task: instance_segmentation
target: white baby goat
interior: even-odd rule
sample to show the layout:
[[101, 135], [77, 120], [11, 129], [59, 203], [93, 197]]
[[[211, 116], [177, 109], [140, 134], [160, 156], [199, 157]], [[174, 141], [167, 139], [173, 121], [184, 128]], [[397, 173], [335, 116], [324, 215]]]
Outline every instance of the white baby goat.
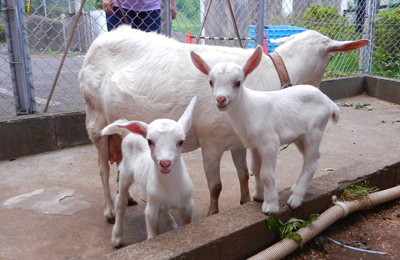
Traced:
[[233, 62], [221, 62], [212, 67], [208, 64], [196, 53], [191, 52], [192, 61], [198, 69], [208, 76], [215, 100], [220, 111], [225, 111], [230, 121], [246, 147], [256, 149], [258, 153], [252, 153], [253, 158], [261, 167], [261, 171], [254, 171], [256, 183], [256, 189], [252, 199], [263, 201], [262, 209], [264, 213], [275, 213], [279, 211], [278, 195], [275, 185], [275, 169], [279, 147], [286, 144], [294, 143], [303, 155], [304, 160], [302, 169], [295, 183], [292, 187], [293, 192], [288, 201], [291, 207], [297, 207], [301, 205], [312, 178], [317, 168], [317, 161], [319, 157], [319, 148], [325, 127], [330, 118], [335, 125], [339, 118], [340, 111], [337, 105], [318, 89], [309, 85], [300, 85], [277, 91], [257, 91], [246, 88], [243, 84], [246, 78], [260, 63], [262, 55], [262, 49], [259, 45], [242, 68]]
[[148, 201], [145, 211], [148, 239], [159, 234], [160, 216], [169, 229], [174, 229], [178, 227], [170, 213], [170, 209], [178, 209], [181, 225], [189, 224], [192, 220], [193, 201], [192, 196], [194, 188], [185, 164], [181, 156], [182, 147], [186, 134], [191, 127], [192, 115], [196, 100], [195, 96], [178, 121], [167, 119], [158, 119], [149, 124], [137, 121], [118, 120], [104, 128], [101, 132], [102, 136], [117, 134], [124, 136], [122, 143], [122, 160], [119, 166], [120, 175], [119, 180], [119, 191], [116, 201], [116, 219], [112, 234], [112, 246], [117, 247], [121, 246], [123, 233], [123, 219], [128, 200], [128, 189], [134, 182], [134, 187], [144, 201]]

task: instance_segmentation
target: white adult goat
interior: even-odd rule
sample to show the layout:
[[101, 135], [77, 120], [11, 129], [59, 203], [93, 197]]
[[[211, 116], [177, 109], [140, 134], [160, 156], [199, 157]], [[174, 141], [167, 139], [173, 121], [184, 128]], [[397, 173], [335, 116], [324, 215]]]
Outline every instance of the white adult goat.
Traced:
[[[101, 136], [100, 131], [108, 124], [120, 118], [132, 119], [148, 122], [161, 117], [177, 119], [192, 96], [198, 97], [192, 128], [189, 132], [182, 152], [188, 152], [202, 147], [203, 164], [210, 192], [210, 205], [208, 215], [218, 213], [218, 198], [222, 188], [220, 174], [220, 161], [224, 151], [230, 150], [240, 179], [241, 203], [250, 201], [248, 186], [248, 171], [246, 163], [246, 150], [224, 114], [218, 112], [212, 102], [211, 93], [201, 86], [208, 83], [207, 77], [193, 66], [189, 54], [192, 49], [207, 59], [212, 65], [221, 60], [232, 61], [242, 65], [253, 51], [237, 48], [184, 44], [158, 34], [141, 32], [121, 25], [117, 30], [99, 36], [90, 47], [79, 75], [80, 88], [86, 103], [86, 126], [90, 138], [97, 148], [100, 168], [100, 174], [104, 189], [104, 215], [111, 221], [114, 216], [114, 207], [109, 189], [109, 138]], [[292, 84], [310, 84], [318, 87], [334, 52], [351, 51], [366, 45], [369, 41], [335, 41], [314, 31], [308, 31], [273, 41], [281, 45], [276, 49], [286, 65]], [[280, 89], [280, 81], [270, 57], [263, 56], [260, 66], [247, 79], [248, 85], [257, 90], [271, 91]], [[112, 144], [115, 138], [110, 138]]]
[[101, 131], [101, 135], [111, 135], [118, 134], [122, 136], [122, 160], [118, 167], [120, 172], [119, 183], [119, 191], [116, 201], [116, 219], [112, 234], [112, 246], [117, 247], [121, 246], [123, 233], [123, 219], [127, 203], [129, 187], [133, 184], [135, 189], [143, 200], [147, 201], [145, 212], [148, 238], [149, 239], [159, 234], [160, 216], [169, 229], [174, 229], [178, 227], [170, 213], [170, 209], [178, 210], [182, 226], [192, 222], [193, 201], [192, 196], [194, 187], [184, 162], [181, 156], [181, 150], [187, 133], [191, 126], [191, 119], [196, 99], [194, 97], [178, 122], [168, 119], [157, 119], [148, 125], [144, 122], [136, 121], [118, 120], [107, 126]]
[[258, 170], [254, 171], [256, 187], [253, 199], [265, 201], [262, 206], [263, 213], [275, 213], [279, 211], [278, 195], [275, 185], [275, 169], [279, 147], [282, 145], [294, 143], [303, 155], [304, 160], [302, 169], [295, 183], [292, 187], [293, 192], [288, 201], [291, 207], [297, 207], [301, 205], [312, 178], [317, 168], [317, 161], [319, 157], [319, 148], [327, 122], [331, 119], [335, 125], [338, 121], [340, 111], [337, 105], [318, 89], [309, 85], [300, 85], [277, 91], [257, 91], [246, 88], [243, 84], [247, 77], [261, 62], [262, 54], [262, 49], [259, 45], [252, 55], [242, 67], [233, 62], [222, 62], [212, 66], [195, 53], [191, 53], [192, 61], [200, 71], [209, 76], [209, 83], [211, 87], [215, 102], [220, 111], [225, 111], [234, 128], [247, 148], [255, 149], [258, 153], [254, 156], [261, 167], [261, 172]]

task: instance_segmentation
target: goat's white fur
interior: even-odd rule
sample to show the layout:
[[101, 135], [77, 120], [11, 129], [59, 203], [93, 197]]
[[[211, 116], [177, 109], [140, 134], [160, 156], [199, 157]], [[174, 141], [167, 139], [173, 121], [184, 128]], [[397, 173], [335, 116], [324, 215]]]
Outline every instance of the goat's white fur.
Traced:
[[101, 131], [101, 135], [109, 135], [118, 134], [123, 136], [122, 147], [122, 160], [118, 167], [120, 172], [119, 183], [119, 192], [116, 199], [116, 220], [112, 232], [111, 242], [114, 247], [121, 247], [123, 232], [123, 220], [127, 202], [129, 188], [133, 183], [135, 189], [143, 200], [147, 201], [145, 212], [148, 239], [159, 234], [160, 216], [169, 229], [174, 229], [178, 227], [170, 213], [170, 209], [177, 209], [182, 226], [192, 221], [193, 200], [192, 198], [194, 187], [184, 162], [181, 156], [181, 148], [186, 135], [191, 126], [191, 119], [196, 99], [194, 97], [178, 122], [168, 119], [158, 119], [149, 124], [138, 121], [129, 121], [121, 119], [107, 126]]
[[221, 111], [225, 111], [234, 128], [247, 148], [255, 149], [258, 153], [254, 155], [256, 161], [260, 161], [261, 172], [255, 170], [256, 189], [252, 199], [263, 201], [262, 209], [264, 213], [275, 213], [279, 211], [278, 194], [275, 187], [275, 169], [279, 147], [282, 145], [294, 143], [303, 155], [304, 160], [302, 169], [295, 183], [292, 187], [293, 192], [288, 201], [291, 207], [297, 207], [301, 205], [312, 178], [317, 168], [317, 161], [319, 157], [319, 148], [327, 122], [331, 119], [335, 125], [339, 118], [340, 111], [337, 105], [318, 89], [309, 85], [298, 85], [283, 90], [270, 92], [266, 91], [257, 91], [246, 88], [243, 84], [246, 78], [260, 63], [262, 55], [262, 48], [258, 45], [254, 53], [242, 67], [233, 62], [221, 62], [212, 67], [198, 55], [192, 51], [191, 55], [193, 62], [197, 68], [209, 77], [215, 102]]
[[[120, 118], [150, 122], [155, 119], [163, 117], [177, 119], [192, 96], [198, 97], [193, 126], [188, 135], [183, 148], [183, 153], [202, 147], [203, 163], [210, 193], [210, 204], [208, 215], [218, 213], [218, 199], [222, 187], [220, 175], [220, 161], [224, 151], [230, 150], [240, 179], [241, 203], [250, 201], [248, 186], [248, 171], [246, 163], [246, 150], [224, 114], [218, 112], [212, 102], [211, 93], [202, 86], [208, 82], [208, 78], [197, 70], [192, 64], [189, 53], [194, 50], [208, 60], [211, 65], [222, 60], [243, 64], [253, 51], [244, 49], [201, 45], [184, 44], [158, 34], [141, 32], [126, 26], [119, 26], [118, 29], [100, 36], [94, 41], [87, 54], [79, 78], [81, 91], [86, 103], [86, 125], [90, 139], [97, 148], [100, 168], [100, 174], [104, 189], [104, 215], [111, 221], [114, 216], [114, 208], [109, 186], [108, 139], [100, 135], [100, 131], [108, 124]], [[334, 52], [350, 51], [364, 46], [369, 41], [335, 41], [314, 31], [308, 31], [273, 41], [281, 45], [276, 49], [286, 65], [292, 83], [319, 86], [325, 70]], [[257, 90], [270, 91], [280, 89], [280, 80], [272, 62], [269, 57], [263, 56], [260, 66], [247, 79], [249, 86]]]

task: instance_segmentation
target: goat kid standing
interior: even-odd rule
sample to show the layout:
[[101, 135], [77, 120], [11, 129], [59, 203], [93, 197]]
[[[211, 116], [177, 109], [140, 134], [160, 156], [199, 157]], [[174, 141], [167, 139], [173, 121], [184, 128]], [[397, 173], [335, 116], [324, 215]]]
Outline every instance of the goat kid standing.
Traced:
[[292, 187], [292, 194], [288, 201], [291, 207], [297, 207], [301, 205], [312, 178], [317, 168], [317, 161], [320, 155], [319, 148], [327, 122], [331, 119], [335, 125], [338, 121], [340, 111], [337, 105], [318, 89], [309, 85], [300, 85], [277, 91], [256, 91], [245, 87], [243, 83], [248, 75], [259, 65], [262, 55], [262, 49], [259, 45], [252, 55], [242, 67], [232, 62], [221, 62], [212, 67], [193, 51], [191, 57], [194, 64], [200, 71], [209, 76], [209, 83], [212, 89], [215, 101], [220, 111], [225, 111], [233, 127], [247, 148], [254, 148], [258, 153], [252, 152], [252, 159], [255, 163], [252, 167], [256, 183], [255, 192], [253, 196], [253, 200], [264, 201], [261, 210], [265, 213], [275, 213], [279, 211], [278, 193], [275, 187], [275, 169], [279, 147], [282, 145], [294, 143], [302, 154], [304, 160], [302, 169], [295, 183]]
[[119, 187], [119, 192], [116, 199], [116, 220], [112, 232], [112, 247], [121, 247], [123, 232], [123, 219], [127, 205], [129, 188], [132, 184], [143, 200], [147, 201], [145, 212], [148, 239], [160, 234], [160, 216], [170, 230], [178, 227], [170, 213], [170, 209], [177, 209], [182, 226], [192, 222], [193, 201], [192, 196], [194, 187], [181, 154], [182, 147], [185, 137], [191, 126], [193, 109], [197, 98], [194, 97], [178, 122], [168, 119], [158, 119], [149, 124], [138, 121], [129, 121], [121, 119], [105, 127], [101, 132], [102, 136], [117, 134], [123, 136], [122, 147], [122, 160], [118, 167], [120, 172]]

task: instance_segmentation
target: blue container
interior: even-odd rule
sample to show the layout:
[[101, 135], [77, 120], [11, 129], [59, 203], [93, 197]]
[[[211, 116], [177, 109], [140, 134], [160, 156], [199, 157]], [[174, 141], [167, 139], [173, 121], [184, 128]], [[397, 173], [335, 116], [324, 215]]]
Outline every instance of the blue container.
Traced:
[[[307, 29], [299, 27], [290, 26], [282, 25], [265, 25], [264, 28], [266, 38], [266, 42], [268, 47], [268, 53], [269, 53], [273, 52], [278, 45], [270, 42], [270, 39], [276, 39], [289, 36], [306, 31]], [[254, 39], [255, 33], [254, 25], [250, 25], [249, 32], [249, 37]], [[249, 40], [248, 44], [248, 48], [254, 48], [254, 40]]]

